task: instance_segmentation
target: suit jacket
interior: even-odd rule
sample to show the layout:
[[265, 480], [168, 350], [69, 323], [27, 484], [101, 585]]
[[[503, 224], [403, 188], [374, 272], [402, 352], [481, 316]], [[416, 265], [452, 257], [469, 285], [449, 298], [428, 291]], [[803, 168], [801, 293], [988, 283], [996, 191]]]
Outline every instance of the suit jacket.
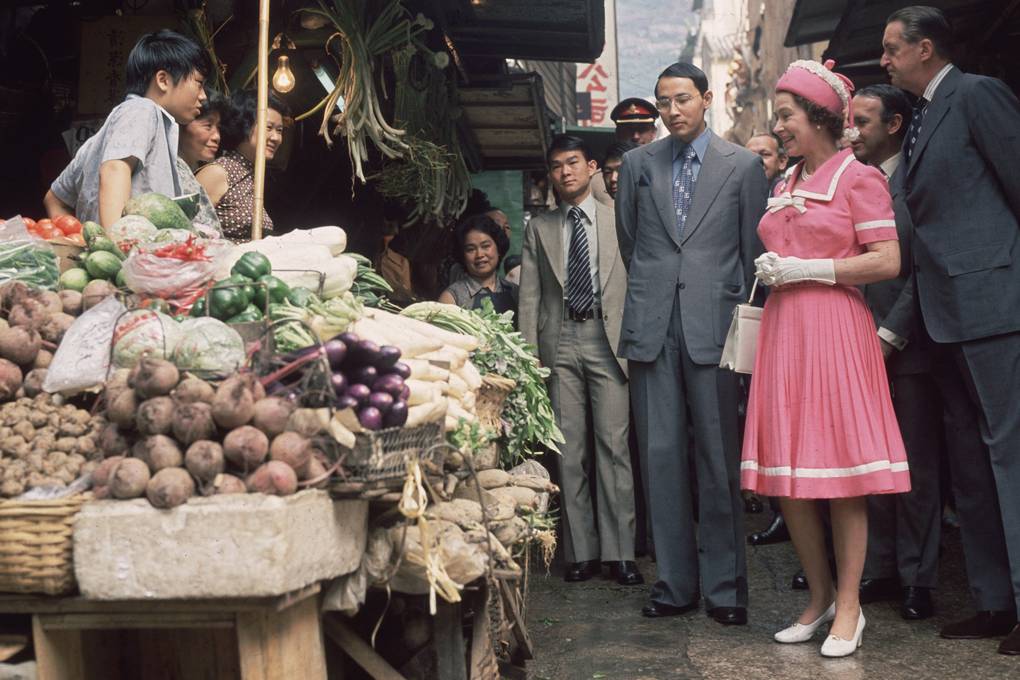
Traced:
[[906, 167], [901, 163], [890, 179], [889, 186], [892, 199], [901, 256], [900, 272], [897, 278], [863, 286], [864, 295], [878, 326], [887, 329], [909, 342], [903, 350], [894, 352], [887, 364], [887, 371], [893, 375], [917, 374], [930, 371], [930, 341], [920, 327], [921, 320], [917, 308], [911, 249], [913, 226], [904, 198], [902, 182]]
[[[562, 212], [558, 209], [537, 215], [527, 225], [524, 236], [519, 294], [518, 320], [520, 331], [527, 341], [537, 346], [540, 360], [544, 366], [554, 367], [565, 309], [564, 288], [566, 281], [564, 254], [570, 243], [564, 243]], [[595, 200], [602, 318], [583, 323], [601, 323], [611, 347], [615, 348], [619, 341], [623, 305], [626, 288], [626, 272], [618, 249], [613, 209]], [[627, 363], [618, 357], [621, 370], [627, 375]]]
[[912, 255], [919, 305], [928, 334], [938, 342], [959, 342], [1020, 331], [1020, 223], [1020, 174], [1015, 166], [1020, 155], [1020, 103], [1007, 86], [997, 79], [963, 73], [954, 66], [940, 83], [927, 110], [904, 179], [905, 199], [914, 224]]
[[684, 338], [691, 358], [698, 364], [718, 364], [735, 305], [747, 301], [754, 270], [753, 261], [763, 250], [755, 229], [765, 210], [768, 186], [761, 159], [755, 154], [712, 134], [697, 180], [682, 239], [677, 238], [672, 193], [673, 141], [668, 137], [625, 153], [621, 168], [616, 203], [617, 228], [621, 253], [628, 270], [628, 285], [619, 355], [633, 361], [654, 362], [665, 342], [675, 294], [680, 297]]

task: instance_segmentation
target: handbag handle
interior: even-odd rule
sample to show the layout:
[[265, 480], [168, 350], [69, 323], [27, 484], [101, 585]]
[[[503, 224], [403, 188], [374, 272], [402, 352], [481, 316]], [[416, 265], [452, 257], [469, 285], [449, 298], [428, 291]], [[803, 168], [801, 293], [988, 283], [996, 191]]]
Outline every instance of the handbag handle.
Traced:
[[758, 282], [757, 276], [756, 278], [755, 276], [752, 286], [751, 292], [749, 297], [748, 304], [753, 304], [753, 300], [755, 295]]

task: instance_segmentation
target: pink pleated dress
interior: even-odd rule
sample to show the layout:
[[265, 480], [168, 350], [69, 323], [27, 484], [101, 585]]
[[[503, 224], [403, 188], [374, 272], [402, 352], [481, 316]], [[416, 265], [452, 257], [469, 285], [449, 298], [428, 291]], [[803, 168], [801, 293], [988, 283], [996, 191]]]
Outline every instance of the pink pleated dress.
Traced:
[[[741, 466], [741, 487], [769, 496], [824, 499], [910, 491], [910, 477], [903, 443], [893, 408], [876, 326], [860, 290], [851, 286], [802, 283], [771, 290], [763, 312], [749, 399]], [[866, 252], [865, 244], [898, 239], [887, 182], [878, 170], [859, 163], [848, 148], [829, 159], [806, 181], [798, 182], [803, 165], [797, 167], [788, 183], [779, 185], [757, 230], [767, 250], [787, 257], [844, 259]]]

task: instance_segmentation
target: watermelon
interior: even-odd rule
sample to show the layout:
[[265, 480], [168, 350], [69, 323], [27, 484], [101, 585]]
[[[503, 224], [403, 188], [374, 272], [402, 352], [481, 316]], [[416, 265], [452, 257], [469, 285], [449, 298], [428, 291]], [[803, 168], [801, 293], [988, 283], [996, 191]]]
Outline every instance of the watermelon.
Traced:
[[85, 268], [90, 276], [99, 279], [111, 280], [115, 279], [121, 268], [121, 262], [119, 258], [111, 253], [106, 251], [98, 251], [89, 254], [85, 259]]
[[124, 215], [137, 215], [145, 217], [158, 229], [178, 229], [191, 230], [192, 226], [190, 221], [182, 208], [169, 197], [156, 193], [146, 193], [131, 198], [127, 203], [124, 210]]
[[61, 274], [59, 280], [59, 285], [61, 289], [68, 290], [73, 290], [79, 292], [83, 290], [90, 280], [90, 276], [86, 270], [81, 268], [71, 268]]

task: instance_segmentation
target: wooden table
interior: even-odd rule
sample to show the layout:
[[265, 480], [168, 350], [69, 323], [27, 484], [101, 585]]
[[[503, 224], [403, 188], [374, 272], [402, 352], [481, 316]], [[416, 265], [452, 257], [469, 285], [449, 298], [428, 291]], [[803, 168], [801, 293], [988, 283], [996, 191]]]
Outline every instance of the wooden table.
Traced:
[[213, 600], [98, 601], [75, 597], [0, 596], [0, 613], [31, 614], [39, 680], [325, 680], [327, 676], [318, 602], [319, 584], [276, 598]]

